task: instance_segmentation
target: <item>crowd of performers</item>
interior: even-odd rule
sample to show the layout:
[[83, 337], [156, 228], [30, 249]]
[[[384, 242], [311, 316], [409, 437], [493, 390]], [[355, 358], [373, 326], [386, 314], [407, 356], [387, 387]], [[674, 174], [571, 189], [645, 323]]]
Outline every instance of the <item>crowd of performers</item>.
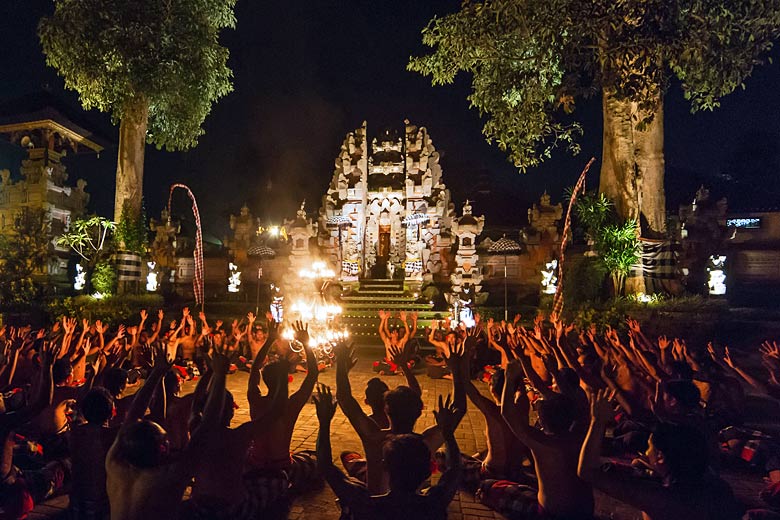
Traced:
[[[473, 493], [479, 501], [511, 518], [554, 519], [593, 519], [595, 489], [641, 511], [649, 519], [780, 519], [780, 464], [778, 446], [771, 436], [743, 427], [746, 391], [774, 399], [780, 398], [780, 347], [765, 342], [757, 352], [768, 374], [764, 379], [740, 365], [727, 349], [689, 347], [681, 338], [649, 338], [634, 319], [627, 322], [627, 333], [579, 327], [538, 316], [532, 324], [475, 319], [475, 326], [436, 324], [427, 336], [437, 353], [422, 360], [415, 348], [416, 314], [399, 314], [400, 328], [391, 313], [380, 313], [387, 357], [381, 371], [403, 374], [405, 384], [391, 388], [383, 378], [371, 378], [356, 398], [350, 384], [350, 372], [357, 363], [354, 348], [344, 340], [335, 346], [335, 390], [317, 382], [320, 369], [304, 323], [290, 323], [298, 349], [280, 338], [280, 326], [269, 316], [263, 325], [252, 315], [228, 325], [200, 314], [196, 320], [187, 310], [168, 325], [161, 311], [150, 325], [145, 311], [137, 324], [110, 328], [102, 323], [64, 319], [48, 329], [0, 328], [0, 438], [3, 444], [0, 466], [0, 518], [25, 518], [35, 505], [57, 494], [69, 494], [69, 514], [73, 519], [286, 518], [293, 498], [324, 480], [336, 494], [344, 519], [443, 519], [457, 490]], [[730, 465], [743, 465], [765, 473], [764, 509], [745, 511], [719, 473]], [[434, 425], [417, 434], [414, 427], [423, 410], [422, 388], [414, 372], [424, 364], [432, 376], [452, 379], [452, 393], [438, 397]], [[487, 446], [480, 454], [461, 454], [455, 432], [470, 402], [485, 417]], [[290, 452], [295, 423], [308, 402], [313, 402], [320, 427], [316, 451]], [[331, 422], [339, 408], [362, 441], [362, 453], [342, 452], [336, 465], [331, 446]], [[238, 370], [248, 372], [247, 397], [250, 421], [232, 425], [236, 401], [226, 387], [227, 377]], [[194, 391], [183, 396], [182, 380], [198, 379]], [[289, 385], [298, 370], [303, 381], [292, 393]]]

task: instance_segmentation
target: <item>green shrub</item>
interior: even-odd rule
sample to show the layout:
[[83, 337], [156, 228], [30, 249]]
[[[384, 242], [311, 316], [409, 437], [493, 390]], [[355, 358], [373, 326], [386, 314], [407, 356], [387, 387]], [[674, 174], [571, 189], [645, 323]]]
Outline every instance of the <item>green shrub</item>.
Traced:
[[137, 295], [111, 296], [99, 299], [86, 295], [53, 300], [48, 305], [48, 313], [51, 320], [56, 320], [62, 316], [72, 317], [78, 319], [100, 320], [114, 326], [138, 315], [141, 310], [146, 308], [151, 316], [155, 315], [154, 310], [164, 307], [164, 300], [162, 296], [154, 294]]
[[114, 266], [107, 262], [101, 262], [96, 265], [91, 277], [92, 288], [97, 292], [105, 296], [114, 294], [116, 290], [117, 280], [117, 274]]

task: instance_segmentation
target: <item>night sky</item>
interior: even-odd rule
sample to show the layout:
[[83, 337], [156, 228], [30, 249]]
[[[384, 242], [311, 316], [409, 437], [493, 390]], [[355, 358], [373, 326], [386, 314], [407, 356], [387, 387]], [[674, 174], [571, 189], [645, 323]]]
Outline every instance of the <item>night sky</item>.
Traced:
[[[571, 158], [562, 149], [554, 159], [522, 176], [507, 160], [502, 152], [485, 142], [477, 113], [468, 107], [469, 78], [462, 76], [454, 86], [432, 87], [428, 79], [405, 70], [409, 56], [423, 51], [419, 32], [433, 15], [457, 10], [459, 0], [393, 1], [320, 0], [275, 2], [240, 0], [236, 8], [237, 30], [223, 32], [223, 42], [231, 51], [230, 65], [234, 73], [234, 92], [217, 103], [205, 125], [206, 132], [195, 149], [185, 153], [167, 153], [147, 146], [145, 170], [145, 198], [149, 216], [157, 216], [166, 200], [168, 185], [177, 181], [189, 183], [199, 200], [206, 230], [219, 237], [225, 235], [229, 213], [237, 213], [244, 202], [268, 223], [292, 215], [304, 197], [310, 210], [316, 208], [333, 172], [333, 163], [345, 134], [368, 120], [369, 137], [389, 126], [400, 130], [404, 117], [428, 129], [436, 147], [443, 152], [441, 163], [458, 208], [480, 178], [489, 180], [491, 194], [477, 199], [474, 212], [487, 214], [489, 224], [520, 225], [526, 223], [526, 208], [547, 188], [556, 203], [592, 154], [598, 158], [601, 151], [600, 107], [595, 103], [579, 105], [577, 113], [585, 128], [581, 155]], [[779, 171], [778, 146], [780, 139], [780, 67], [776, 64], [757, 69], [746, 83], [747, 88], [726, 98], [717, 112], [691, 115], [679, 89], [673, 88], [666, 99], [666, 133], [667, 192], [671, 205], [690, 198], [700, 183], [714, 183], [721, 172], [740, 172], [746, 195], [738, 204], [778, 205], [774, 192], [761, 189], [764, 180], [773, 185]], [[53, 9], [47, 0], [3, 0], [0, 4], [0, 25], [4, 48], [0, 54], [0, 100], [5, 100], [46, 89], [75, 105], [76, 93], [65, 92], [55, 72], [47, 67], [35, 32], [39, 18]], [[112, 215], [116, 146], [99, 155], [67, 158], [70, 177], [88, 179], [92, 210], [107, 216]], [[104, 115], [92, 113], [84, 115], [96, 131], [116, 143], [117, 130]], [[0, 144], [0, 166], [18, 174], [19, 151]], [[751, 192], [769, 194], [769, 201], [752, 198]], [[597, 185], [597, 169], [588, 184]]]

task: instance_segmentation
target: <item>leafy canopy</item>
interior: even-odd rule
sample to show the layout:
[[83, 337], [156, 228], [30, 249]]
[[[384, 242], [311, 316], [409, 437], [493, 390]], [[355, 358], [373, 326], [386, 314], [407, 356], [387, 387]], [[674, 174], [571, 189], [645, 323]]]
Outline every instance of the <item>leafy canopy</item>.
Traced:
[[111, 233], [115, 228], [115, 224], [106, 218], [97, 216], [91, 216], [78, 219], [70, 224], [70, 229], [57, 238], [57, 244], [62, 247], [69, 247], [90, 265], [94, 265], [105, 255], [109, 252], [110, 246]]
[[430, 77], [434, 85], [452, 83], [460, 71], [472, 75], [472, 91], [467, 100], [485, 119], [483, 134], [498, 145], [522, 171], [539, 164], [561, 145], [573, 153], [579, 152], [577, 140], [583, 129], [571, 116], [577, 99], [595, 95], [604, 88], [619, 99], [633, 101], [650, 114], [676, 75], [693, 111], [716, 108], [721, 98], [743, 84], [755, 66], [763, 63], [780, 33], [780, 0], [736, 0], [732, 2], [705, 0], [464, 0], [459, 12], [432, 19], [422, 33], [423, 43], [433, 49], [431, 54], [411, 58], [408, 68]]
[[232, 91], [232, 72], [227, 66], [228, 50], [219, 44], [220, 29], [235, 27], [234, 7], [236, 0], [145, 0], [141, 2], [122, 0], [55, 0], [55, 14], [40, 20], [39, 34], [48, 65], [54, 67], [64, 79], [66, 87], [78, 91], [83, 107], [111, 113], [114, 121], [137, 115], [138, 103], [147, 103], [149, 110], [148, 140], [161, 148], [173, 150], [194, 146], [203, 132], [202, 125], [214, 102]]

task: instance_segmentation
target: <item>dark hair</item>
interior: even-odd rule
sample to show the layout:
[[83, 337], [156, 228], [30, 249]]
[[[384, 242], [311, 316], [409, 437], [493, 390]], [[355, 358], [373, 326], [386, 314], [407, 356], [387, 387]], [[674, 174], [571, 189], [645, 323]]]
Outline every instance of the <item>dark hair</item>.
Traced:
[[[286, 360], [281, 359], [265, 365], [261, 370], [262, 378], [268, 388], [271, 389], [276, 382], [282, 380], [282, 374], [289, 374], [290, 364]], [[286, 377], [284, 380], [287, 381]]]
[[498, 368], [495, 373], [491, 376], [489, 384], [490, 390], [493, 395], [500, 397], [503, 393], [504, 388], [505, 384], [505, 373], [502, 368]]
[[687, 410], [692, 410], [700, 407], [701, 396], [700, 391], [691, 380], [682, 379], [684, 380], [672, 380], [668, 381], [663, 384], [663, 391], [676, 400], [681, 406]]
[[114, 368], [110, 368], [106, 370], [103, 378], [103, 385], [113, 396], [117, 396], [123, 392], [126, 387], [128, 380], [128, 372], [124, 369], [116, 367]]
[[73, 371], [73, 367], [71, 362], [67, 359], [59, 359], [53, 364], [52, 371], [52, 377], [54, 385], [59, 385], [65, 382], [71, 375]]
[[665, 423], [661, 422], [655, 428], [652, 435], [652, 441], [655, 448], [663, 453], [665, 463], [673, 480], [680, 482], [695, 482], [701, 479], [707, 467], [709, 454], [706, 440], [704, 434], [698, 429], [688, 425]]
[[113, 398], [109, 392], [104, 388], [100, 387], [95, 387], [88, 391], [81, 403], [81, 412], [87, 422], [91, 424], [102, 425], [112, 417], [114, 406]]
[[565, 383], [568, 386], [577, 389], [580, 385], [580, 379], [576, 371], [569, 367], [562, 367], [558, 372], [558, 377], [560, 381]]
[[171, 368], [164, 376], [163, 382], [167, 397], [174, 395], [180, 390], [181, 386], [181, 382], [180, 377], [177, 371]]
[[386, 412], [394, 431], [407, 432], [411, 432], [417, 419], [419, 418], [422, 412], [423, 403], [420, 397], [417, 393], [407, 386], [399, 386], [385, 393], [385, 406]]
[[683, 361], [673, 361], [670, 366], [671, 372], [671, 377], [674, 379], [682, 379], [693, 380], [693, 370], [687, 362]]
[[234, 415], [235, 410], [234, 406], [235, 402], [233, 395], [229, 390], [225, 389], [225, 394], [223, 407], [222, 412], [222, 423], [225, 427], [229, 427], [231, 422]]
[[384, 407], [384, 395], [389, 389], [388, 385], [378, 377], [374, 377], [369, 380], [366, 385], [365, 394], [367, 404], [374, 409]]
[[545, 432], [555, 435], [563, 434], [569, 431], [575, 419], [576, 413], [576, 408], [573, 401], [568, 397], [559, 394], [555, 394], [538, 401], [538, 405], [537, 410], [539, 418]]
[[402, 491], [413, 492], [431, 475], [431, 453], [422, 436], [418, 434], [402, 434], [393, 436], [384, 443], [382, 452], [385, 466], [389, 474], [391, 486], [400, 487]]
[[164, 454], [162, 447], [167, 439], [167, 433], [159, 424], [148, 420], [141, 420], [127, 426], [125, 432], [121, 436], [118, 447], [120, 457], [129, 464], [138, 468], [149, 468], [157, 466], [162, 462]]

